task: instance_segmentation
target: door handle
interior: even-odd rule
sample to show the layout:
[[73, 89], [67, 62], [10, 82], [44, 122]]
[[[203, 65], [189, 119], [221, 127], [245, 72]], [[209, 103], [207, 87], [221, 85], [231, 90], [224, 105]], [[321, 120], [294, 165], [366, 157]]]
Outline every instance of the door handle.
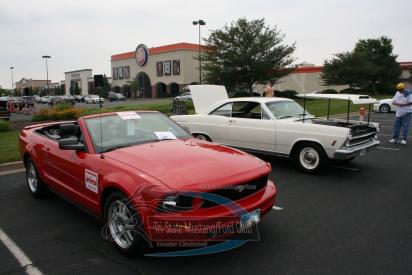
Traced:
[[235, 123], [237, 121], [233, 119], [231, 119], [230, 118], [229, 123]]
[[46, 148], [46, 151], [50, 151], [50, 148]]

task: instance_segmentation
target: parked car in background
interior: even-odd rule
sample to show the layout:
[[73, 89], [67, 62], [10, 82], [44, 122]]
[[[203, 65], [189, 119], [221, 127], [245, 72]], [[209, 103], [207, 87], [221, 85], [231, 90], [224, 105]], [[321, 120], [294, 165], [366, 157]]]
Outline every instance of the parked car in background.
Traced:
[[397, 105], [393, 105], [392, 100], [392, 98], [388, 99], [384, 99], [380, 100], [373, 105], [373, 110], [376, 112], [380, 112], [385, 113], [397, 111], [398, 107]]
[[84, 98], [84, 102], [87, 104], [96, 104], [102, 102], [100, 103], [104, 103], [104, 98], [101, 97], [97, 95], [89, 95]]
[[84, 97], [81, 95], [75, 95], [73, 96], [75, 101], [78, 102], [84, 102]]
[[[275, 97], [276, 98], [260, 97], [228, 98], [225, 87], [214, 85], [189, 85], [196, 113], [195, 115], [181, 115], [171, 116], [171, 119], [187, 129], [197, 138], [216, 142], [244, 150], [249, 152], [290, 158], [295, 160], [300, 169], [308, 173], [316, 173], [330, 160], [351, 160], [359, 155], [363, 155], [368, 151], [377, 147], [381, 143], [376, 139], [380, 124], [374, 123], [346, 120], [316, 118], [304, 110], [298, 103], [291, 99]], [[373, 104], [376, 100], [364, 95], [307, 94], [306, 97], [342, 100], [350, 100], [355, 104]]]
[[175, 97], [175, 99], [184, 101], [187, 100], [192, 100], [192, 96], [190, 92], [184, 92]]
[[35, 104], [34, 97], [30, 96], [21, 96], [19, 99], [19, 107], [20, 109], [26, 107], [33, 107]]
[[61, 96], [61, 97], [65, 103], [72, 104], [70, 105], [75, 105], [75, 98], [71, 95], [65, 95]]
[[49, 104], [51, 100], [52, 97], [50, 96], [44, 96], [42, 98], [41, 96], [41, 100], [40, 103], [43, 104]]
[[40, 104], [41, 102], [41, 97], [36, 95], [33, 96], [34, 101], [36, 104]]
[[123, 94], [119, 93], [109, 93], [108, 97], [109, 101], [123, 101], [127, 99]]
[[0, 119], [7, 120], [7, 121], [10, 120], [10, 115], [11, 115], [9, 110], [7, 109], [8, 99], [7, 97], [4, 97], [0, 98]]

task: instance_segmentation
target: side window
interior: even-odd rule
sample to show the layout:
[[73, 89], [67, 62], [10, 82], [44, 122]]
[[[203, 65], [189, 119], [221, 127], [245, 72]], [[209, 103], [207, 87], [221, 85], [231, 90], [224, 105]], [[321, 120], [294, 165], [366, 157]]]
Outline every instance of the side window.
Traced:
[[251, 119], [262, 119], [262, 111], [261, 104], [257, 102], [243, 101], [241, 102], [234, 102], [233, 104], [233, 108], [232, 117], [244, 118]]
[[232, 103], [228, 103], [224, 105], [211, 112], [210, 115], [216, 115], [229, 117], [231, 116], [232, 108]]

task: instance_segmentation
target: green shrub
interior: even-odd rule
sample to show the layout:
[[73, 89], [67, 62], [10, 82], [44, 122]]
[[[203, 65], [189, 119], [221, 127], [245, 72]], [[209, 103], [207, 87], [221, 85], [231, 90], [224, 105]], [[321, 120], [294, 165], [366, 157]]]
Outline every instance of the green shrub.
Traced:
[[10, 129], [10, 124], [9, 122], [4, 120], [0, 120], [0, 132], [8, 132]]
[[59, 111], [63, 111], [69, 109], [73, 107], [72, 105], [66, 102], [62, 102], [64, 103], [59, 103], [54, 106], [53, 107], [54, 110]]
[[75, 120], [80, 117], [82, 111], [81, 109], [71, 108], [67, 108], [69, 109], [63, 108], [62, 110], [59, 108], [55, 108], [55, 107], [51, 109], [43, 109], [39, 112], [33, 117], [33, 121], [37, 121], [58, 120]]

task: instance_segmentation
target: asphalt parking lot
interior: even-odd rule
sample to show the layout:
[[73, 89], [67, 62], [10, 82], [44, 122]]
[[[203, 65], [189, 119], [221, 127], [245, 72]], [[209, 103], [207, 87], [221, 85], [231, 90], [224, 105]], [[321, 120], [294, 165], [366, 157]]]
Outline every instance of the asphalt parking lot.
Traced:
[[[273, 171], [271, 176], [278, 188], [277, 208], [269, 213], [260, 224], [260, 241], [250, 242], [237, 249], [218, 254], [188, 258], [162, 258], [146, 257], [126, 258], [118, 254], [110, 244], [100, 237], [101, 224], [90, 216], [54, 195], [42, 200], [36, 200], [31, 197], [26, 187], [24, 173], [16, 173], [0, 176], [0, 274], [19, 273], [88, 274], [93, 273], [124, 274], [308, 274], [412, 274], [412, 139], [408, 145], [389, 144], [394, 114], [373, 114], [371, 121], [381, 122], [380, 148], [347, 164], [337, 164], [327, 168], [321, 175], [313, 176], [300, 173], [290, 161], [264, 158], [272, 163]], [[10, 251], [10, 246], [18, 249]]]

